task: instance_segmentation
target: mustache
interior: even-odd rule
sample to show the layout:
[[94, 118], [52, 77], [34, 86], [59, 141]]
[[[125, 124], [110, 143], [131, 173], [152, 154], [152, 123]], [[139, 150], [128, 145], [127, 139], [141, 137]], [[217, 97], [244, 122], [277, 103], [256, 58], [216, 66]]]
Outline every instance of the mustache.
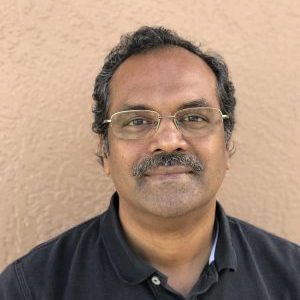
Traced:
[[190, 167], [193, 173], [198, 174], [204, 171], [204, 166], [201, 161], [194, 156], [182, 153], [175, 153], [177, 152], [169, 153], [165, 153], [163, 152], [146, 158], [141, 161], [133, 166], [133, 176], [141, 177], [148, 171], [152, 169], [160, 167], [179, 166], [183, 166]]

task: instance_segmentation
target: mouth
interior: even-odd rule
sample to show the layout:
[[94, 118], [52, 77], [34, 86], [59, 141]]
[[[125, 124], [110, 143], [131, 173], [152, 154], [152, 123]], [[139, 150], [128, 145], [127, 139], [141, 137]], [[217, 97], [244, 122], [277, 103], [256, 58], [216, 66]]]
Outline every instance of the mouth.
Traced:
[[177, 180], [187, 176], [193, 174], [192, 168], [188, 168], [183, 166], [173, 166], [171, 167], [160, 167], [147, 171], [144, 176], [150, 178], [148, 179], [165, 180]]
[[145, 176], [165, 175], [180, 174], [192, 173], [192, 170], [193, 169], [182, 166], [171, 166], [167, 167], [158, 167], [149, 171], [145, 173]]

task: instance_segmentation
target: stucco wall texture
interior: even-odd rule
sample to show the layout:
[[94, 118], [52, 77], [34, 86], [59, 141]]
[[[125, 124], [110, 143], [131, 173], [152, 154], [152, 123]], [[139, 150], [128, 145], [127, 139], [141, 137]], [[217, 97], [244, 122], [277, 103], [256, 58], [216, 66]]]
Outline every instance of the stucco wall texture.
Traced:
[[92, 115], [92, 91], [95, 77], [108, 50], [117, 43], [121, 34], [133, 30], [142, 25], [162, 25], [172, 28], [189, 39], [201, 42], [205, 49], [214, 49], [225, 57], [237, 90], [237, 122], [234, 137], [237, 149], [219, 197], [227, 212], [295, 242], [300, 243], [299, 160], [299, 123], [300, 35], [300, 2], [296, 0], [238, 0], [210, 0], [158, 1], [132, 0], [128, 1], [62, 0], [2, 0], [0, 12], [0, 144], [0, 269], [35, 245], [56, 235], [64, 230], [101, 212], [107, 206], [113, 187], [109, 179], [105, 178], [100, 167], [96, 162], [97, 138], [91, 131]]

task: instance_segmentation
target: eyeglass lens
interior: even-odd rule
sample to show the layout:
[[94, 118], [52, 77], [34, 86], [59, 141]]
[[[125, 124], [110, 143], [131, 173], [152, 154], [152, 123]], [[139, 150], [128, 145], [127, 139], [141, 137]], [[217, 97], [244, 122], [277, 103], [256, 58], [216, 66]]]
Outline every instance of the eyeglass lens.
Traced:
[[150, 133], [154, 134], [157, 129], [158, 129], [161, 119], [166, 118], [174, 119], [173, 120], [176, 126], [186, 136], [199, 136], [208, 134], [216, 125], [222, 122], [222, 114], [220, 110], [208, 107], [202, 107], [198, 108], [189, 108], [178, 111], [172, 116], [161, 117], [157, 112], [148, 110], [142, 110], [126, 111], [115, 113], [112, 117], [112, 129], [115, 135], [121, 138], [128, 139], [138, 139], [148, 137]]

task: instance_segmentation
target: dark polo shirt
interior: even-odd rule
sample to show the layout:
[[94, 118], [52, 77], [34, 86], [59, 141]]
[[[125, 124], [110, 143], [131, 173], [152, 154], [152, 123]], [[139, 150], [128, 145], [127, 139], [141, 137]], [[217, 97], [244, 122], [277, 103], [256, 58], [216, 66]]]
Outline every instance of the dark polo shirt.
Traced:
[[[118, 216], [118, 196], [114, 194], [109, 209], [101, 215], [86, 222], [35, 248], [25, 256], [8, 266], [0, 276], [0, 300], [7, 300], [95, 300], [99, 299], [108, 300], [151, 300], [155, 299], [168, 300], [185, 299], [167, 285], [167, 277], [135, 255], [126, 242]], [[215, 261], [205, 268], [187, 299], [193, 300], [197, 299], [260, 300], [300, 300], [300, 253], [299, 246], [274, 236], [235, 218], [227, 216], [218, 202], [216, 214], [219, 226], [219, 232], [215, 255]]]

